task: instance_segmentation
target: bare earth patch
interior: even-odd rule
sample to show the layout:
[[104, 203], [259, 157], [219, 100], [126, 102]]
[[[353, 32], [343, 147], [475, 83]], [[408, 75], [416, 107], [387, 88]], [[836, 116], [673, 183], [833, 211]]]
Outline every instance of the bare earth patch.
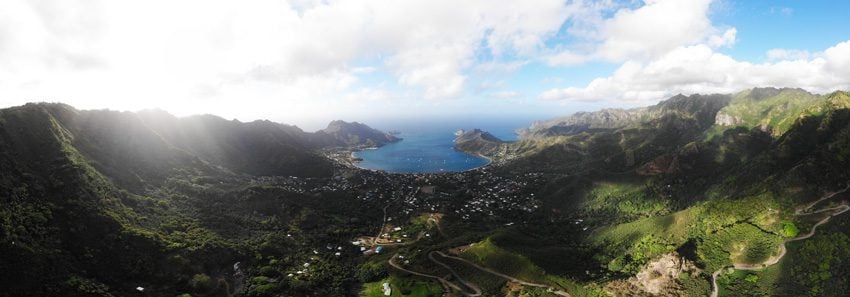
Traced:
[[610, 282], [605, 288], [605, 291], [614, 296], [681, 296], [685, 293], [677, 281], [684, 272], [690, 275], [695, 275], [699, 274], [701, 270], [695, 266], [693, 262], [687, 260], [679, 256], [677, 253], [673, 252], [664, 255], [660, 258], [645, 265], [644, 269], [634, 276], [624, 280], [618, 280]]

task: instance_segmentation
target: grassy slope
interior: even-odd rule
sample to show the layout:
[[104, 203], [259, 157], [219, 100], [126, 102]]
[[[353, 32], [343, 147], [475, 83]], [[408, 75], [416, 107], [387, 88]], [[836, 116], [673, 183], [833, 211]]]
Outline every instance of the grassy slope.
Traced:
[[[812, 94], [799, 89], [781, 89], [778, 94], [764, 98], [753, 98], [751, 90], [746, 91], [736, 94], [731, 103], [719, 112], [736, 118], [743, 122], [737, 126], [751, 128], [765, 126], [769, 127], [773, 136], [778, 137], [788, 131], [799, 119], [810, 116], [822, 116], [826, 111], [850, 107], [850, 103], [847, 92], [836, 92], [821, 96]], [[713, 136], [730, 127], [715, 126], [707, 135]]]
[[[389, 296], [396, 297], [404, 296], [413, 297], [431, 297], [442, 296], [443, 288], [435, 282], [417, 280], [412, 278], [401, 278], [392, 276], [380, 281], [363, 284], [363, 289], [360, 293], [360, 296], [367, 297], [377, 297], [386, 296], [383, 294], [382, 287], [383, 283], [388, 282], [392, 289], [392, 294]], [[404, 292], [408, 294], [403, 294]]]
[[[695, 219], [695, 209], [688, 209], [668, 215], [646, 218], [623, 224], [605, 227], [594, 232], [591, 241], [596, 244], [603, 245], [618, 242], [630, 245], [647, 236], [654, 236], [673, 243], [683, 244], [687, 239], [688, 227], [694, 223]], [[609, 248], [618, 249], [623, 249], [623, 247], [613, 246]]]
[[572, 280], [557, 275], [549, 274], [530, 260], [526, 256], [508, 251], [495, 244], [492, 240], [488, 238], [466, 249], [460, 256], [484, 266], [525, 281], [546, 284], [562, 288], [575, 296], [595, 296], [596, 291], [586, 288]]

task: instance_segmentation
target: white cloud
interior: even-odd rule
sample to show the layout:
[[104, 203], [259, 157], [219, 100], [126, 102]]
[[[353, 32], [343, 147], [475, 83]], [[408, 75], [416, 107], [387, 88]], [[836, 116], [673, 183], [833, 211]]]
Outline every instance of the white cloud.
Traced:
[[500, 91], [491, 94], [491, 97], [503, 100], [514, 99], [518, 98], [522, 96], [522, 93], [521, 93], [514, 91]]
[[[398, 84], [420, 90], [423, 98], [441, 98], [459, 96], [468, 80], [467, 72], [480, 62], [477, 55], [486, 50], [496, 60], [505, 55], [516, 56], [532, 55], [543, 47], [546, 39], [554, 35], [571, 13], [561, 0], [507, 1], [474, 0], [460, 2], [447, 0], [283, 1], [264, 0], [250, 1], [115, 1], [55, 0], [39, 1], [9, 0], [0, 2], [0, 105], [7, 106], [34, 100], [61, 100], [81, 107], [129, 109], [160, 107], [179, 113], [224, 111], [225, 116], [249, 114], [247, 109], [262, 106], [281, 107], [280, 114], [301, 114], [296, 106], [309, 106], [310, 102], [332, 105], [349, 92], [357, 95], [358, 89], [350, 90], [360, 75], [382, 70], [394, 76]], [[509, 59], [502, 66], [508, 70], [523, 66]]]
[[[729, 28], [723, 31], [712, 25], [708, 16], [711, 0], [646, 0], [643, 5], [636, 8], [626, 7], [618, 7], [609, 3], [584, 9], [593, 13], [582, 15], [587, 19], [575, 30], [568, 31], [574, 36], [585, 42], [569, 47], [562, 47], [543, 59], [550, 65], [574, 65], [596, 60], [612, 62], [620, 62], [637, 59], [652, 59], [664, 54], [677, 47], [704, 43], [716, 47], [730, 46], [735, 43], [737, 32], [736, 28]], [[605, 18], [605, 11], [615, 10], [610, 17]]]
[[731, 47], [736, 42], [737, 30], [736, 28], [731, 28], [724, 31], [723, 35], [715, 35], [708, 37], [707, 44], [711, 46], [716, 48], [723, 47]]
[[784, 16], [788, 16], [792, 15], [794, 11], [792, 8], [788, 7], [771, 7], [769, 11], [770, 14], [780, 14]]
[[[718, 48], [735, 46], [738, 29], [711, 22], [712, 0], [591, 1], [587, 0], [475, 0], [461, 1], [439, 0], [291, 0], [226, 1], [222, 0], [150, 1], [54, 0], [0, 0], [0, 107], [38, 100], [63, 101], [81, 108], [108, 108], [128, 110], [158, 107], [180, 114], [211, 113], [244, 119], [263, 117], [281, 120], [364, 108], [360, 102], [404, 102], [394, 106], [456, 104], [440, 99], [457, 98], [473, 103], [480, 98], [505, 98], [529, 96], [502, 90], [519, 86], [523, 90], [577, 79], [552, 77], [554, 72], [527, 82], [510, 77], [529, 64], [574, 65], [595, 61], [621, 64], [615, 73], [582, 86], [553, 89], [540, 94], [543, 99], [596, 101], [606, 99], [655, 100], [672, 93], [727, 91], [759, 85], [798, 86], [820, 91], [845, 86], [850, 73], [848, 46], [845, 42], [817, 54], [801, 50], [774, 49], [766, 53], [770, 63], [753, 64], [716, 52]], [[418, 102], [422, 97], [436, 101]]]
[[711, 32], [712, 28], [710, 21], [707, 16], [710, 0], [683, 1], [677, 0], [658, 0], [656, 1], [646, 1], [646, 5], [636, 9], [621, 9], [609, 20], [602, 26], [600, 33], [604, 36], [604, 40], [594, 55], [609, 61], [620, 61], [633, 57], [655, 56], [666, 52], [680, 45], [698, 42]]
[[549, 100], [580, 101], [656, 101], [677, 93], [728, 93], [755, 86], [800, 87], [815, 92], [828, 92], [838, 89], [850, 89], [850, 41], [845, 41], [827, 49], [812, 59], [783, 60], [769, 63], [757, 64], [736, 60], [729, 56], [716, 52], [708, 45], [696, 45], [677, 48], [658, 58], [645, 63], [634, 61], [628, 61], [618, 68], [613, 75], [592, 80], [589, 84], [583, 87], [571, 87], [547, 90], [540, 95], [540, 99]]
[[561, 51], [552, 55], [545, 57], [545, 61], [550, 65], [555, 66], [568, 66], [580, 64], [587, 62], [590, 58], [586, 55], [578, 54], [569, 50], [561, 50]]
[[805, 50], [785, 49], [778, 48], [776, 49], [772, 49], [767, 51], [766, 55], [769, 60], [803, 60], [807, 59], [811, 56], [810, 52]]
[[520, 61], [500, 62], [492, 61], [479, 64], [475, 66], [475, 70], [481, 72], [511, 73], [521, 68], [530, 62], [526, 60], [522, 60]]

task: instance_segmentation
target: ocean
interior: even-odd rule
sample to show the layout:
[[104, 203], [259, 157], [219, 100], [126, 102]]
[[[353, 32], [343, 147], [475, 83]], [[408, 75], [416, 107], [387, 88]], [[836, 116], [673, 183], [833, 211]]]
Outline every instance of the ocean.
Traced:
[[385, 171], [395, 173], [424, 173], [457, 172], [474, 169], [489, 164], [488, 159], [458, 151], [454, 147], [455, 132], [460, 129], [469, 130], [476, 128], [486, 131], [504, 140], [516, 140], [515, 129], [529, 125], [534, 119], [517, 118], [513, 119], [482, 119], [468, 118], [466, 119], [446, 119], [427, 121], [379, 121], [368, 124], [374, 128], [385, 131], [396, 131], [403, 140], [376, 149], [372, 149], [355, 152], [354, 156], [364, 160], [355, 164], [362, 168]]

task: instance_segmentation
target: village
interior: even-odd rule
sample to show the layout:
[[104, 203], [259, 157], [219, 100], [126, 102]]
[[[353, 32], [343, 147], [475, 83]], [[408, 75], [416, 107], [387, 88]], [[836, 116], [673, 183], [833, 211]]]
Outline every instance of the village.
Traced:
[[[509, 226], [523, 223], [541, 208], [541, 203], [534, 195], [533, 190], [541, 185], [541, 173], [528, 173], [520, 175], [499, 175], [485, 167], [465, 172], [430, 174], [423, 173], [405, 174], [395, 174], [357, 168], [350, 163], [338, 161], [332, 178], [258, 177], [252, 182], [256, 185], [279, 187], [293, 193], [312, 195], [319, 198], [330, 193], [356, 199], [360, 203], [369, 203], [378, 207], [383, 214], [382, 221], [371, 222], [375, 225], [374, 233], [366, 234], [343, 241], [308, 247], [300, 253], [304, 257], [284, 275], [290, 278], [309, 278], [314, 265], [322, 261], [346, 257], [372, 257], [402, 246], [415, 245], [421, 241], [428, 242], [441, 235], [440, 225], [449, 222], [460, 224], [475, 224], [483, 222], [497, 226]], [[408, 260], [402, 254], [398, 260], [400, 265], [408, 264]], [[335, 154], [337, 158], [344, 158], [346, 154]]]

